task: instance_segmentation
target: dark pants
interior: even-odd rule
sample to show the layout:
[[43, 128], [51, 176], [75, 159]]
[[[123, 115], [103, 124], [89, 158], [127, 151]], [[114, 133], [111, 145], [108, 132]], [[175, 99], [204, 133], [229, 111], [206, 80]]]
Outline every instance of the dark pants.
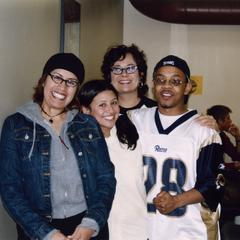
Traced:
[[[85, 215], [85, 213], [82, 213], [68, 218], [62, 219], [53, 219], [50, 223], [53, 227], [59, 230], [66, 236], [73, 234], [74, 231], [77, 226], [81, 223], [82, 219]], [[109, 240], [109, 238], [108, 225], [106, 224], [105, 226], [99, 233], [96, 237], [90, 238], [93, 240]], [[18, 240], [29, 240], [31, 239], [27, 236], [19, 225], [17, 225]]]

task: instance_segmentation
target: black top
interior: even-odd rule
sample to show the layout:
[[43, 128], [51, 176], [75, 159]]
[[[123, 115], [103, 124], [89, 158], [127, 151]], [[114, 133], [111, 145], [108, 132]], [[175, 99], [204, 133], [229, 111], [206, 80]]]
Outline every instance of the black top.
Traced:
[[144, 106], [148, 108], [150, 108], [156, 106], [157, 106], [157, 102], [151, 99], [146, 97], [147, 96], [143, 96], [140, 100], [140, 102], [136, 105], [130, 108], [125, 108], [120, 106], [120, 113], [122, 114], [126, 114], [127, 111], [130, 110], [138, 109], [143, 107]]
[[234, 145], [224, 131], [221, 131], [220, 133], [221, 141], [222, 139], [223, 152], [227, 154], [231, 159], [233, 161], [240, 161], [240, 155], [237, 150], [237, 146], [234, 146]]

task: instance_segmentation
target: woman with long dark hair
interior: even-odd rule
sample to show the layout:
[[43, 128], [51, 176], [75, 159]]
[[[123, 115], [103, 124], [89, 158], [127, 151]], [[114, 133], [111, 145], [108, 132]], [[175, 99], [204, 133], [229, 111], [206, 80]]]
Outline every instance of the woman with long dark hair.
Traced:
[[109, 228], [109, 236], [111, 240], [147, 240], [147, 222], [146, 195], [143, 176], [143, 165], [142, 161], [141, 148], [138, 142], [138, 134], [135, 127], [127, 117], [125, 114], [119, 116], [118, 94], [112, 85], [103, 80], [93, 80], [84, 84], [80, 90], [79, 95], [79, 99], [81, 106], [81, 110], [85, 113], [94, 116], [98, 122], [103, 132], [108, 147], [111, 160], [115, 167], [115, 175], [117, 182], [115, 195], [108, 222]]

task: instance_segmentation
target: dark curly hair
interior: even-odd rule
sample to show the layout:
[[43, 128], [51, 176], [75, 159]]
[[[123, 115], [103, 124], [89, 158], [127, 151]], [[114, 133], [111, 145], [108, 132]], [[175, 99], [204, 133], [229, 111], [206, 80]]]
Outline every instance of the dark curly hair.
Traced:
[[140, 97], [144, 96], [147, 92], [148, 91], [148, 87], [146, 83], [147, 69], [147, 62], [145, 53], [141, 50], [134, 44], [129, 45], [129, 46], [122, 44], [120, 45], [116, 45], [109, 48], [108, 48], [106, 53], [105, 53], [101, 68], [103, 78], [110, 83], [111, 83], [111, 69], [115, 62], [119, 60], [123, 60], [126, 56], [127, 54], [131, 54], [137, 65], [140, 77], [140, 83], [138, 89], [138, 93], [139, 97]]

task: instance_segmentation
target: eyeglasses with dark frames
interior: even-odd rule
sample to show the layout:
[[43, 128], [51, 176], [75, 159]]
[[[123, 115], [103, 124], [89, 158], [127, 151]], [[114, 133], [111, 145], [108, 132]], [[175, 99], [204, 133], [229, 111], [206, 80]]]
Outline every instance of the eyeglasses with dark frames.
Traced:
[[72, 88], [76, 87], [79, 83], [79, 81], [77, 80], [70, 79], [66, 79], [66, 80], [59, 76], [60, 75], [50, 74], [51, 73], [47, 74], [50, 76], [54, 83], [58, 84], [62, 84], [64, 82], [67, 87], [72, 87]]
[[128, 74], [132, 74], [136, 72], [138, 68], [136, 65], [130, 65], [124, 68], [115, 66], [114, 65], [111, 69], [111, 71], [114, 73], [112, 74], [119, 75], [120, 75], [124, 72]]
[[160, 77], [156, 77], [155, 79], [154, 77], [154, 81], [156, 85], [164, 86], [168, 83], [170, 86], [174, 87], [178, 87], [184, 83], [185, 83], [185, 81], [177, 78], [175, 78], [168, 80], [164, 78]]

